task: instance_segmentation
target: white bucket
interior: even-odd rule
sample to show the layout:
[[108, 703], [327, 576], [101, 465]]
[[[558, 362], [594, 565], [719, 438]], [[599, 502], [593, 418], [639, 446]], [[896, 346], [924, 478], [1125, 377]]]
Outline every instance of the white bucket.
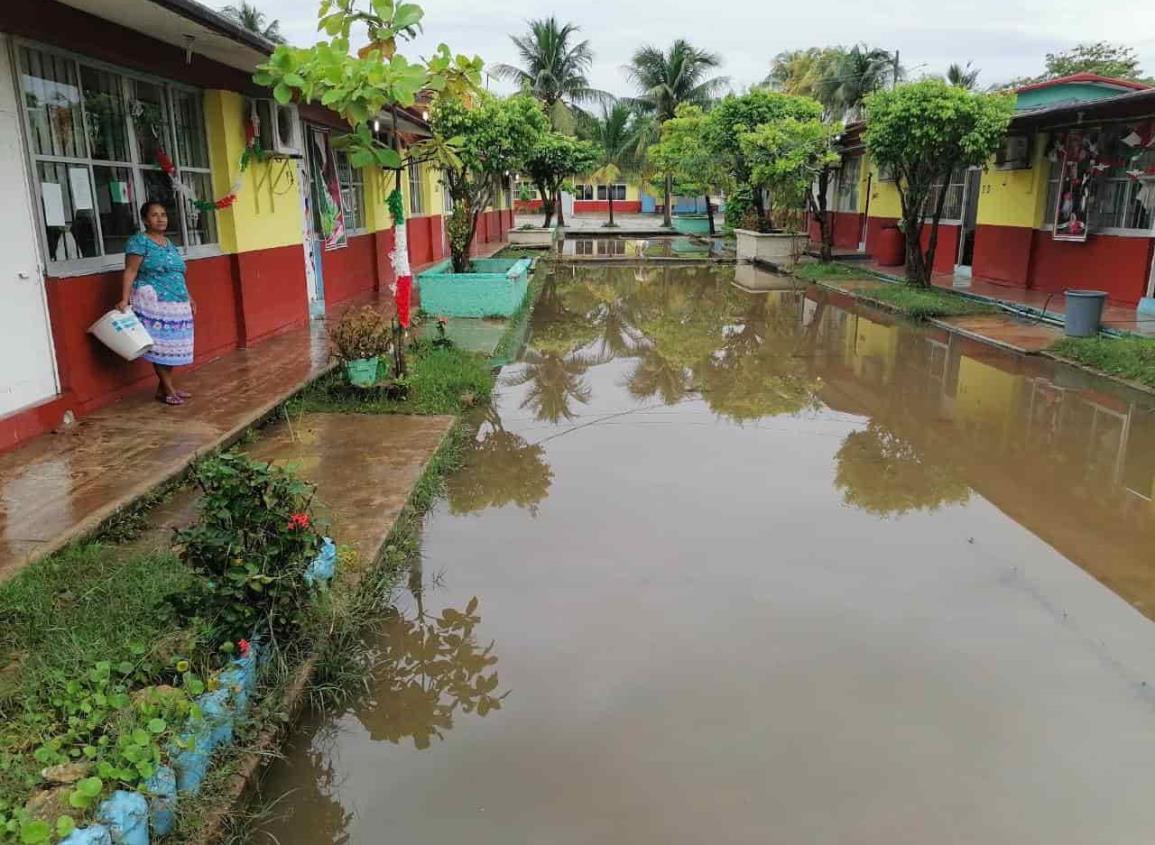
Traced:
[[87, 330], [113, 351], [127, 360], [132, 361], [151, 349], [154, 343], [152, 338], [135, 313], [130, 309], [123, 311], [114, 309], [107, 312]]

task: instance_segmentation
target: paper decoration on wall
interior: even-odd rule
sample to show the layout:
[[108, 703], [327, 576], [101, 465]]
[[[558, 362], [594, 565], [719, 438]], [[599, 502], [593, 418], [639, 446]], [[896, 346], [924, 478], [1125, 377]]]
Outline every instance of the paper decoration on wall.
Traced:
[[1078, 131], [1071, 131], [1066, 134], [1063, 147], [1052, 236], [1054, 240], [1080, 242], [1086, 241], [1088, 234], [1088, 211], [1094, 191], [1094, 177], [1098, 145], [1095, 136]]
[[40, 186], [45, 218], [45, 224], [49, 227], [63, 227], [67, 225], [62, 189], [60, 184], [51, 182], [42, 182]]
[[88, 169], [84, 167], [69, 167], [69, 180], [72, 196], [74, 211], [92, 210], [94, 206]]

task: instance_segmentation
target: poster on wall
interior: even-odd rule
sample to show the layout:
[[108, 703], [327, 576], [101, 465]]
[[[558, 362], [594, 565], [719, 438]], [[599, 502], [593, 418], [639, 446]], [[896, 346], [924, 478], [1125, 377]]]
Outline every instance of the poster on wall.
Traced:
[[311, 180], [313, 184], [313, 196], [317, 198], [317, 218], [320, 224], [320, 234], [324, 241], [326, 251], [345, 246], [347, 240], [335, 157], [329, 142], [329, 134], [314, 127], [311, 131], [313, 151], [311, 173]]
[[1097, 156], [1097, 137], [1078, 131], [1072, 131], [1067, 133], [1059, 153], [1061, 166], [1057, 192], [1053, 229], [1053, 241], [1085, 242], [1088, 235], [1088, 215], [1094, 191], [1095, 163]]

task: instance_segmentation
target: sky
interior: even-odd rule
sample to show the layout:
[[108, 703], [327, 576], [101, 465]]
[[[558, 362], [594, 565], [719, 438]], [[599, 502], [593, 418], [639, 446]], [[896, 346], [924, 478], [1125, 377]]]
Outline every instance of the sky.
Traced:
[[[403, 49], [410, 58], [428, 54], [442, 41], [458, 52], [480, 55], [487, 64], [518, 61], [508, 35], [526, 30], [525, 20], [553, 15], [578, 25], [596, 55], [590, 76], [593, 86], [621, 96], [632, 92], [622, 68], [639, 45], [666, 46], [679, 36], [724, 58], [721, 72], [738, 92], [766, 77], [772, 57], [781, 50], [860, 42], [898, 52], [910, 76], [944, 72], [949, 63], [972, 61], [981, 71], [981, 87], [1042, 72], [1044, 54], [1103, 39], [1135, 47], [1146, 75], [1155, 75], [1155, 4], [1110, 0], [973, 0], [961, 5], [867, 0], [829, 0], [785, 3], [779, 0], [726, 0], [706, 4], [698, 0], [588, 1], [562, 5], [524, 0], [485, 3], [474, 0], [418, 0], [426, 11], [424, 35]], [[282, 33], [293, 43], [304, 46], [315, 42], [316, 0], [254, 0], [267, 15], [280, 21]], [[494, 91], [508, 90], [507, 84], [493, 82]]]

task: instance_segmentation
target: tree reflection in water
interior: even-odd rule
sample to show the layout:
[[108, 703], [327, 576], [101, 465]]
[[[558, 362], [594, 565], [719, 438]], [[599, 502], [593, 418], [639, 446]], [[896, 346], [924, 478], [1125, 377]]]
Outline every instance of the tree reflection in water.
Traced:
[[445, 481], [450, 512], [454, 514], [476, 513], [487, 508], [514, 504], [536, 515], [538, 506], [548, 495], [554, 474], [545, 459], [545, 448], [541, 445], [528, 443], [523, 437], [505, 430], [495, 407], [491, 407], [480, 427], [478, 438], [466, 454], [462, 465]]
[[491, 643], [484, 647], [478, 645], [473, 632], [482, 620], [477, 613], [478, 600], [475, 596], [462, 611], [448, 608], [435, 617], [421, 612], [412, 617], [395, 612], [386, 620], [381, 633], [381, 652], [368, 693], [356, 708], [356, 715], [374, 741], [386, 741], [396, 744], [410, 738], [418, 749], [428, 748], [433, 738], [444, 739], [444, 733], [452, 728], [454, 714], [459, 711], [484, 716], [500, 707], [505, 694], [498, 694], [498, 673], [491, 668], [498, 662]]
[[872, 421], [862, 430], [847, 435], [836, 456], [836, 487], [843, 491], [844, 502], [873, 514], [883, 516], [899, 515], [918, 510], [934, 511], [945, 505], [965, 503], [969, 499], [970, 489], [949, 466], [924, 454], [920, 449], [877, 421]]

